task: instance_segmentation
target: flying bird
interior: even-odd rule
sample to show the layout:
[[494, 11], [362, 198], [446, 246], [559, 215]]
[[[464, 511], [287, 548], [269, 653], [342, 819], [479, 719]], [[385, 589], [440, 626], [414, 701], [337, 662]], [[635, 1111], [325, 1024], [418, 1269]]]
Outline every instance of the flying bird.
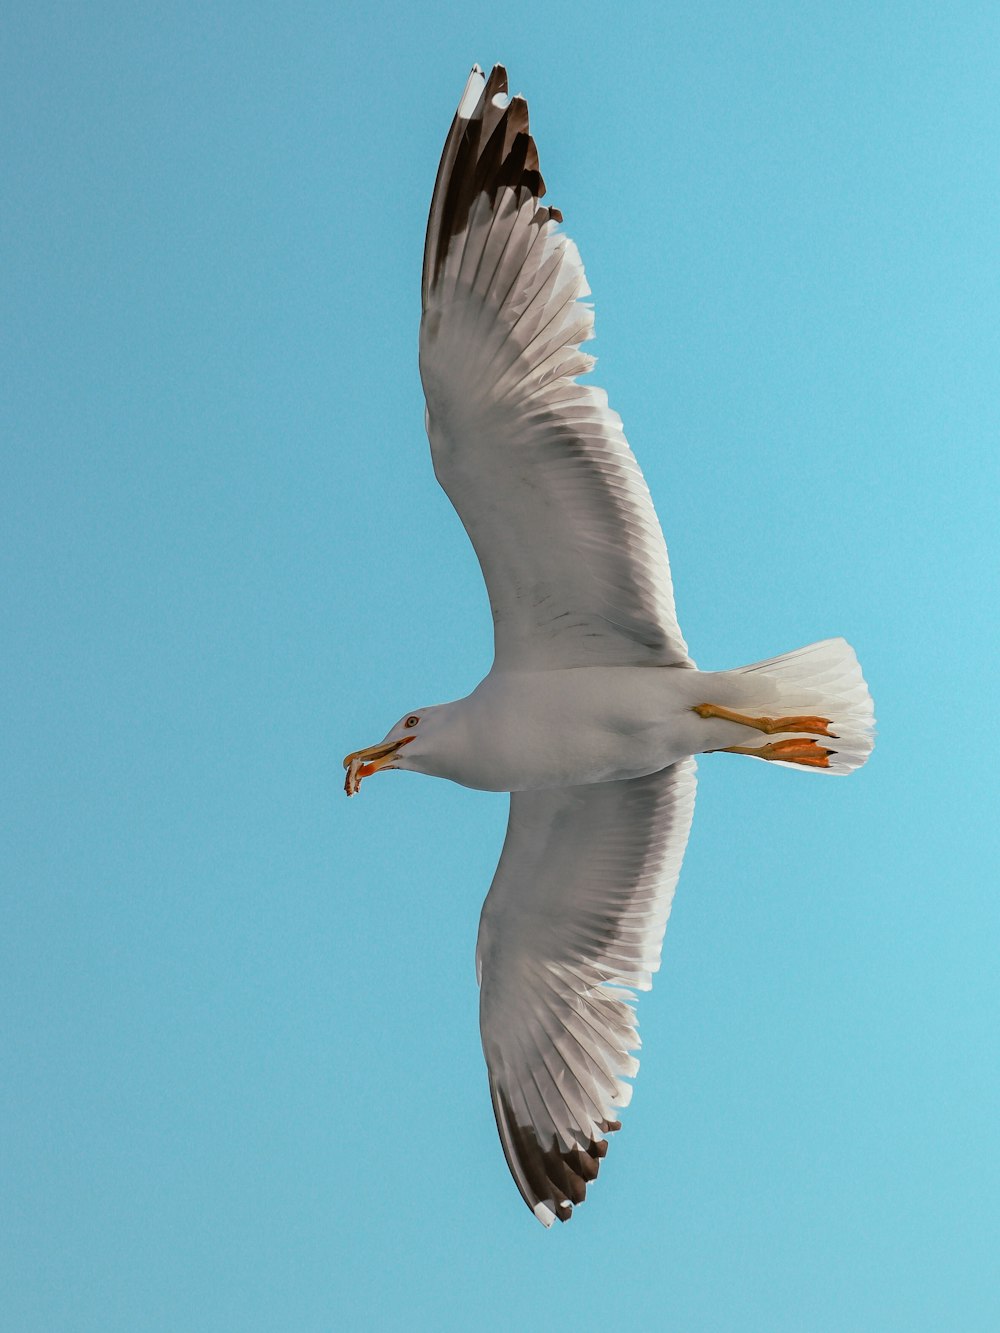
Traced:
[[473, 67], [443, 149], [430, 209], [423, 263], [420, 363], [433, 468], [469, 534], [484, 574], [494, 622], [494, 662], [486, 678], [463, 700], [409, 710], [380, 742], [345, 757], [347, 794], [378, 770], [401, 769], [442, 777], [473, 788], [510, 792], [509, 821], [500, 860], [482, 911], [477, 947], [481, 1032], [494, 1113], [509, 1169], [527, 1205], [544, 1225], [567, 1220], [597, 1174], [638, 1069], [635, 992], [650, 988], [690, 828], [695, 796], [695, 755], [723, 751], [818, 774], [847, 773], [863, 764], [873, 748], [873, 705], [854, 652], [842, 638], [830, 639], [732, 671], [698, 671], [678, 626], [666, 547], [645, 480], [604, 391], [579, 380], [595, 363], [580, 347], [593, 335], [593, 313], [579, 252], [560, 227], [562, 213], [541, 201], [545, 191], [524, 98], [509, 95], [505, 69]]

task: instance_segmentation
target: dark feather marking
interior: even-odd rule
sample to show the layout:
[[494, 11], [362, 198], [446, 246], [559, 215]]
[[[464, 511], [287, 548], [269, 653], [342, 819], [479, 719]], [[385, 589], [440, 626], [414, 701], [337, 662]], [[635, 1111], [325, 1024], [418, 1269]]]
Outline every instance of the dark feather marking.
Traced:
[[[494, 1111], [505, 1154], [515, 1180], [525, 1179], [529, 1189], [520, 1189], [529, 1207], [542, 1203], [551, 1208], [560, 1221], [568, 1221], [574, 1205], [584, 1201], [587, 1185], [597, 1177], [600, 1162], [607, 1153], [607, 1139], [593, 1139], [583, 1148], [561, 1149], [554, 1134], [549, 1146], [544, 1145], [532, 1126], [517, 1123], [509, 1099], [491, 1078]], [[602, 1133], [608, 1134], [621, 1129], [620, 1121], [605, 1120], [601, 1124]]]
[[[471, 208], [477, 195], [487, 193], [494, 204], [500, 188], [524, 189], [537, 201], [545, 194], [545, 183], [540, 173], [537, 148], [530, 133], [527, 103], [520, 97], [513, 97], [505, 108], [494, 107], [493, 97], [508, 93], [506, 70], [498, 64], [491, 72], [474, 110], [461, 131], [453, 160], [449, 164], [447, 148], [440, 167], [434, 194], [440, 204], [430, 275], [425, 275], [431, 287], [439, 280], [452, 240], [466, 229]], [[535, 216], [540, 225], [549, 220], [563, 221], [559, 209], [541, 208]], [[461, 122], [456, 118], [451, 129], [454, 136]]]

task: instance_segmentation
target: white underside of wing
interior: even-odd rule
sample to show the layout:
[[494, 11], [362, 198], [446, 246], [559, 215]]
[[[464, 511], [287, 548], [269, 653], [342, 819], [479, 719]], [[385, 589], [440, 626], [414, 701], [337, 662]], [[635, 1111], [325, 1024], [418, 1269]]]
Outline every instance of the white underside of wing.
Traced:
[[469, 532], [484, 572], [495, 624], [497, 666], [535, 668], [597, 664], [689, 664], [687, 649], [677, 623], [666, 547], [644, 478], [602, 389], [576, 382], [594, 363], [580, 347], [593, 334], [593, 311], [580, 299], [590, 293], [576, 247], [557, 227], [557, 215], [538, 204], [538, 171], [510, 165], [533, 151], [524, 103], [486, 92], [470, 111], [477, 78], [471, 79], [445, 151], [429, 224], [420, 356], [434, 469]]
[[509, 1165], [525, 1201], [543, 1223], [566, 1218], [581, 1199], [606, 1149], [606, 1135], [619, 1127], [616, 1112], [630, 1100], [639, 1042], [631, 991], [648, 989], [659, 962], [663, 935], [690, 828], [695, 792], [695, 761], [686, 760], [658, 774], [623, 782], [513, 794], [505, 847], [482, 915], [477, 956], [481, 985], [481, 1029], [497, 1123]]

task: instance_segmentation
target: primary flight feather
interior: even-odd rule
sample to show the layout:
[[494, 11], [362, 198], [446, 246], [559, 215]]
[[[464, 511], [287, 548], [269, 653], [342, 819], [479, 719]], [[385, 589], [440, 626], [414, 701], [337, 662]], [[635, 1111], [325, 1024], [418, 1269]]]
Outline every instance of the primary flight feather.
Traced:
[[697, 671], [678, 626], [666, 547], [645, 481], [604, 392], [577, 379], [595, 363], [580, 347], [594, 332], [583, 265], [557, 210], [540, 202], [545, 192], [524, 99], [508, 96], [506, 72], [497, 65], [488, 77], [476, 65], [468, 80], [442, 154], [428, 220], [423, 267], [420, 363], [434, 472], [460, 515], [482, 566], [494, 621], [495, 658], [489, 676], [465, 699], [410, 711], [380, 743], [346, 756], [346, 792], [382, 769], [408, 769], [511, 795], [506, 841], [482, 914], [477, 951], [482, 1039], [497, 1126], [510, 1170], [525, 1201], [542, 1223], [567, 1219], [598, 1171], [638, 1066], [634, 993], [651, 985], [690, 827], [695, 793], [695, 754], [722, 750], [816, 772], [845, 773], [863, 764], [873, 746], [873, 705], [851, 647], [836, 638], [730, 672]]

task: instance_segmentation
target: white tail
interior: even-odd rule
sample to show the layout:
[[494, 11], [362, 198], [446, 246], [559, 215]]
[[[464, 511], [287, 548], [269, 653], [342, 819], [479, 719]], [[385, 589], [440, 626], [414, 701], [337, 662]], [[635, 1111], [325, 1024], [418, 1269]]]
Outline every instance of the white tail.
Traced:
[[[875, 723], [873, 702], [853, 649], [843, 638], [835, 638], [816, 642], [786, 654], [737, 669], [729, 674], [737, 690], [740, 706], [747, 711], [759, 711], [780, 717], [811, 713], [829, 719], [831, 741], [821, 740], [820, 745], [829, 746], [829, 764], [814, 770], [842, 774], [864, 765], [874, 746]], [[787, 763], [787, 767], [803, 768], [801, 763]]]

